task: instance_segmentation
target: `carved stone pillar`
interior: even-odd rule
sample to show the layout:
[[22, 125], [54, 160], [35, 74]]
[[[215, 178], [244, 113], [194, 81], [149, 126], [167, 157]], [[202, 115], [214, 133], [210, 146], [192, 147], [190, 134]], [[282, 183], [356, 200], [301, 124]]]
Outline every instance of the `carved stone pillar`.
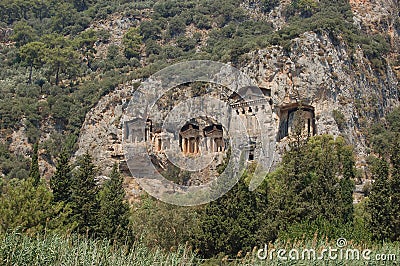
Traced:
[[193, 153], [194, 149], [194, 147], [193, 138], [189, 138], [189, 151], [187, 152], [192, 153]]
[[187, 149], [186, 142], [186, 138], [182, 138], [181, 142], [182, 141], [181, 145], [182, 149], [182, 151], [185, 155], [187, 152], [186, 147]]
[[199, 136], [198, 141], [198, 152], [200, 155], [202, 148], [201, 143], [201, 139]]
[[162, 143], [161, 138], [158, 138], [157, 143], [157, 151], [161, 151], [162, 149]]
[[193, 153], [196, 154], [197, 152], [197, 140], [195, 137], [194, 142], [194, 148]]

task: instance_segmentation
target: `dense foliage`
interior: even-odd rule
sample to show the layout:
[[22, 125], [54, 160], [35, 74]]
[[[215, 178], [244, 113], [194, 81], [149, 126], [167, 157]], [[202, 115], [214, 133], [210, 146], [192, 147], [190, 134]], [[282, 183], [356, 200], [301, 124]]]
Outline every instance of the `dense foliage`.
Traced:
[[398, 107], [386, 117], [386, 123], [381, 123], [376, 125], [371, 129], [370, 136], [370, 140], [375, 150], [379, 155], [379, 158], [370, 158], [371, 162], [373, 176], [375, 181], [372, 187], [367, 206], [371, 216], [369, 222], [370, 227], [372, 231], [374, 239], [381, 240], [385, 240], [400, 241], [400, 143], [399, 139], [400, 135], [400, 110]]
[[[338, 237], [334, 229], [338, 227], [345, 227], [353, 224], [353, 205], [352, 201], [353, 179], [355, 174], [353, 154], [351, 148], [346, 146], [342, 138], [334, 139], [330, 136], [325, 135], [312, 138], [308, 142], [301, 144], [296, 144], [284, 157], [280, 167], [268, 176], [263, 187], [255, 192], [250, 192], [245, 181], [251, 179], [251, 175], [245, 177], [228, 193], [221, 198], [207, 205], [202, 215], [198, 237], [198, 244], [200, 253], [208, 257], [214, 256], [221, 252], [236, 254], [241, 251], [249, 251], [258, 244], [276, 241], [279, 234], [285, 234], [290, 231], [290, 238], [301, 238], [303, 234], [316, 229], [311, 224], [318, 223], [320, 228], [317, 232], [330, 238]], [[339, 180], [338, 176], [343, 176]]]

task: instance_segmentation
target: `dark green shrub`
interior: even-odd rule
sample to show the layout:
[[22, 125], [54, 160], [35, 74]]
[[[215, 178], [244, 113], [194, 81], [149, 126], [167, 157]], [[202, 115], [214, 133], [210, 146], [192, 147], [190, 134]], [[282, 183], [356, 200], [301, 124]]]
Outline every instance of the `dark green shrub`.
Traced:
[[334, 119], [340, 131], [343, 131], [345, 127], [346, 123], [346, 120], [344, 115], [338, 110], [333, 110], [332, 113]]
[[265, 13], [269, 12], [273, 9], [279, 5], [280, 1], [278, 0], [262, 0], [261, 3], [261, 11]]

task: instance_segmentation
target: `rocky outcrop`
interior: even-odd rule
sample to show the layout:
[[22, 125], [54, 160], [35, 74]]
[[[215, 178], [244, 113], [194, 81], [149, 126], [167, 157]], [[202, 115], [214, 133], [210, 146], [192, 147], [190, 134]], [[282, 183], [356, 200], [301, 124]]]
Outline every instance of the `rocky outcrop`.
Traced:
[[364, 31], [372, 33], [381, 33], [385, 32], [394, 39], [398, 41], [399, 33], [399, 29], [397, 24], [399, 19], [399, 7], [400, 9], [399, 1], [395, 0], [349, 0], [354, 16], [354, 20], [357, 25]]
[[10, 28], [6, 28], [0, 27], [0, 43], [5, 43], [9, 41], [9, 38], [12, 34], [13, 30]]
[[[315, 108], [316, 130], [318, 134], [327, 133], [335, 135], [344, 135], [350, 143], [354, 145], [361, 162], [366, 153], [363, 129], [375, 120], [379, 118], [399, 104], [398, 82], [389, 65], [385, 74], [373, 70], [370, 63], [363, 55], [362, 50], [357, 50], [354, 55], [349, 54], [348, 50], [344, 44], [333, 45], [328, 36], [309, 32], [293, 40], [290, 53], [278, 46], [251, 52], [240, 69], [253, 78], [259, 86], [271, 90], [274, 105], [278, 107], [288, 103], [302, 102]], [[97, 106], [88, 114], [82, 129], [77, 156], [87, 151], [92, 154], [104, 175], [111, 169], [113, 163], [124, 159], [121, 146], [122, 128], [120, 119], [123, 112], [123, 108], [129, 99], [130, 85], [125, 85], [119, 87], [113, 92], [101, 99]], [[340, 128], [333, 114], [333, 109], [341, 113], [345, 118]]]
[[[394, 75], [390, 65], [386, 65], [386, 73], [382, 74], [378, 71], [374, 71], [370, 63], [364, 56], [362, 50], [357, 50], [354, 55], [349, 54], [348, 50], [344, 44], [333, 45], [328, 36], [309, 32], [293, 40], [290, 52], [285, 51], [280, 47], [275, 47], [252, 52], [243, 64], [242, 70], [257, 81], [259, 86], [270, 89], [274, 100], [277, 105], [282, 105], [285, 101], [292, 102], [301, 102], [312, 105], [315, 109], [317, 132], [337, 135], [342, 134], [346, 136], [349, 142], [355, 146], [358, 154], [365, 153], [362, 130], [375, 120], [381, 117], [399, 103], [398, 81]], [[340, 131], [333, 115], [333, 109], [339, 112], [345, 116], [344, 125], [340, 125]]]
[[[270, 47], [249, 53], [240, 66], [241, 70], [252, 78], [260, 87], [270, 90], [274, 108], [293, 103], [302, 103], [314, 107], [316, 131], [319, 134], [328, 133], [336, 136], [343, 135], [355, 148], [358, 159], [358, 168], [365, 167], [364, 159], [367, 153], [364, 130], [399, 104], [399, 78], [396, 74], [400, 69], [394, 56], [399, 48], [399, 30], [397, 26], [399, 2], [390, 0], [352, 0], [350, 3], [354, 13], [354, 23], [367, 32], [388, 32], [394, 52], [381, 62], [385, 62], [383, 68], [375, 69], [374, 65], [364, 54], [361, 48], [354, 50], [348, 48], [340, 39], [332, 41], [328, 34], [318, 34], [308, 31], [292, 41], [289, 50], [279, 46]], [[122, 144], [122, 127], [121, 118], [125, 107], [129, 99], [132, 88], [131, 83], [120, 86], [114, 91], [102, 98], [96, 107], [89, 112], [82, 128], [77, 156], [89, 151], [102, 174], [107, 175], [116, 161], [128, 177], [129, 171], [124, 163]], [[274, 27], [279, 28], [283, 21], [275, 18]], [[136, 184], [127, 184], [136, 192], [140, 190]], [[168, 100], [184, 98], [189, 95], [172, 96]], [[275, 134], [279, 134], [278, 127]], [[275, 114], [280, 113], [275, 109]], [[274, 11], [279, 12], [279, 8]]]
[[396, 0], [349, 0], [354, 16], [354, 23], [362, 30], [371, 34], [381, 33], [387, 34], [391, 44], [392, 52], [390, 55], [390, 62], [398, 79], [400, 79], [400, 57], [398, 56], [400, 51], [400, 2]]
[[[130, 175], [129, 170], [124, 160], [124, 152], [122, 148], [122, 123], [121, 119], [123, 114], [123, 109], [128, 105], [133, 88], [134, 81], [131, 83], [122, 84], [112, 92], [102, 98], [98, 103], [87, 115], [84, 124], [83, 124], [78, 142], [78, 149], [75, 154], [75, 158], [88, 152], [93, 157], [99, 179], [103, 176], [108, 177], [114, 164], [118, 164], [121, 172], [127, 177]], [[131, 200], [135, 199], [141, 190], [135, 180], [131, 178], [125, 178], [124, 186], [127, 192], [127, 196]]]
[[149, 12], [148, 10], [141, 10], [136, 16], [132, 15], [128, 17], [118, 13], [110, 15], [105, 19], [98, 20], [92, 24], [90, 28], [100, 32], [103, 31], [109, 34], [109, 40], [100, 41], [95, 44], [96, 48], [96, 58], [104, 58], [107, 56], [108, 48], [112, 45], [119, 47], [123, 47], [122, 41], [125, 34], [130, 27], [138, 26], [141, 19], [146, 18]]
[[80, 137], [78, 141], [78, 149], [75, 155], [78, 156], [85, 154], [87, 152], [93, 156], [98, 167], [99, 173], [106, 175], [110, 173], [114, 163], [121, 161], [124, 155], [121, 145], [122, 129], [121, 119], [123, 114], [123, 108], [128, 104], [133, 88], [131, 84], [124, 84], [115, 89], [115, 90], [102, 98], [98, 103], [87, 115], [84, 123], [82, 127]]

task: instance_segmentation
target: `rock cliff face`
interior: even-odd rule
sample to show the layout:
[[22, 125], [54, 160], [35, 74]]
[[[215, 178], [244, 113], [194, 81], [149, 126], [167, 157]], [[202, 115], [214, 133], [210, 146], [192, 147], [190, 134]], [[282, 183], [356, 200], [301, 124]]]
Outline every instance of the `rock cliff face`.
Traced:
[[361, 29], [370, 33], [386, 33], [389, 37], [392, 50], [390, 60], [393, 66], [393, 69], [399, 80], [400, 76], [400, 60], [399, 56], [400, 48], [400, 2], [397, 0], [349, 0], [354, 16], [354, 23]]
[[82, 155], [87, 152], [95, 157], [96, 161], [96, 165], [98, 165], [101, 172], [106, 171], [104, 174], [108, 174], [108, 170], [112, 168], [114, 161], [109, 159], [123, 160], [123, 155], [121, 145], [122, 128], [121, 123], [121, 118], [123, 114], [123, 106], [129, 99], [130, 90], [132, 87], [128, 84], [125, 85], [118, 88], [111, 93], [103, 97], [92, 111], [87, 115], [81, 131], [81, 135], [78, 142], [79, 149], [76, 153], [76, 157]]
[[399, 37], [398, 28], [396, 31], [396, 25], [399, 20], [399, 1], [395, 0], [350, 0], [349, 2], [351, 6], [353, 12], [355, 16], [354, 19], [355, 23], [362, 29], [369, 32], [374, 33], [378, 33], [387, 32], [395, 41], [399, 41]]
[[[293, 40], [291, 52], [287, 53], [282, 47], [274, 47], [252, 52], [241, 66], [241, 70], [253, 78], [260, 87], [271, 90], [274, 105], [278, 107], [287, 104], [301, 102], [315, 108], [316, 130], [318, 134], [328, 133], [335, 135], [343, 134], [354, 147], [361, 160], [365, 154], [365, 145], [362, 129], [375, 119], [379, 118], [399, 104], [398, 82], [389, 64], [385, 73], [378, 72], [373, 70], [370, 63], [363, 55], [362, 50], [357, 50], [351, 59], [346, 46], [342, 44], [334, 45], [328, 36], [311, 33], [306, 33], [299, 38]], [[123, 154], [121, 146], [122, 126], [120, 119], [123, 111], [123, 106], [129, 99], [129, 93], [133, 87], [124, 85], [103, 98], [95, 108], [88, 114], [82, 129], [77, 156], [87, 151], [93, 155], [97, 163], [106, 175], [114, 161], [123, 160]], [[332, 111], [334, 110], [343, 115], [344, 119], [339, 126]], [[276, 128], [277, 135], [280, 128]]]
[[[98, 103], [87, 115], [81, 130], [81, 134], [78, 143], [78, 147], [75, 157], [88, 153], [93, 157], [95, 165], [98, 167], [98, 174], [102, 176], [106, 176], [110, 174], [114, 163], [120, 164], [120, 169], [125, 175], [129, 175], [129, 169], [123, 164], [124, 160], [124, 153], [122, 147], [122, 123], [121, 119], [123, 115], [123, 110], [128, 104], [133, 88], [133, 83], [122, 84], [112, 92], [102, 98]], [[128, 193], [128, 198], [133, 198], [140, 189], [133, 179], [127, 179], [124, 185]]]
[[[364, 153], [364, 140], [361, 130], [374, 120], [381, 117], [399, 103], [398, 81], [390, 65], [386, 65], [385, 73], [373, 70], [371, 64], [359, 48], [352, 56], [344, 44], [334, 45], [327, 35], [318, 35], [314, 33], [307, 33], [292, 41], [292, 47], [290, 52], [285, 52], [280, 46], [261, 50], [249, 54], [248, 60], [243, 64], [242, 70], [256, 80], [259, 86], [270, 89], [274, 100], [278, 106], [289, 103], [302, 102], [315, 108], [316, 125], [318, 134], [328, 133], [335, 135], [343, 134], [356, 148], [358, 155]], [[334, 110], [343, 115], [345, 119], [338, 125], [333, 113]]]
[[[384, 59], [385, 65], [380, 69], [375, 69], [373, 64], [367, 59], [362, 49], [351, 50], [340, 40], [332, 41], [327, 34], [305, 33], [291, 42], [290, 51], [279, 46], [267, 48], [251, 52], [239, 67], [245, 73], [252, 77], [259, 86], [270, 90], [276, 108], [285, 104], [298, 103], [306, 104], [314, 108], [316, 130], [317, 134], [329, 133], [335, 135], [343, 135], [355, 148], [358, 159], [358, 167], [364, 167], [364, 159], [367, 153], [363, 131], [373, 122], [381, 118], [395, 106], [399, 105], [399, 60], [395, 57], [399, 49], [399, 35], [397, 23], [399, 23], [399, 2], [392, 0], [374, 0], [368, 1], [350, 0], [354, 15], [354, 23], [367, 32], [387, 32], [390, 38], [393, 53]], [[101, 100], [95, 108], [88, 114], [82, 129], [79, 141], [79, 148], [76, 155], [80, 155], [87, 151], [92, 154], [102, 174], [107, 175], [111, 169], [114, 162], [121, 164], [123, 170], [128, 176], [129, 170], [124, 167], [122, 146], [122, 128], [121, 117], [132, 90], [132, 84], [126, 84], [119, 87]], [[129, 187], [137, 189], [133, 182]], [[275, 133], [279, 134], [278, 126]]]

